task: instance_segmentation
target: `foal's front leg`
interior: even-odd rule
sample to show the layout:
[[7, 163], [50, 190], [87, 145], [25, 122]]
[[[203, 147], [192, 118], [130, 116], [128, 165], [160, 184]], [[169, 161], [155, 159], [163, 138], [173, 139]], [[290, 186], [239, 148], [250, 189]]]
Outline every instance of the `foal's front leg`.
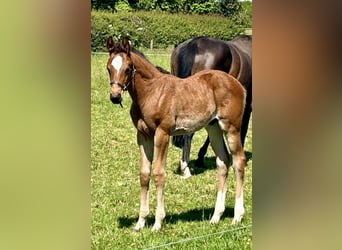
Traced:
[[137, 138], [138, 143], [140, 151], [140, 183], [141, 187], [140, 196], [140, 207], [139, 218], [137, 223], [134, 230], [139, 230], [144, 227], [146, 218], [149, 213], [149, 189], [150, 173], [150, 169], [153, 157], [153, 137], [146, 137], [143, 133], [138, 131]]
[[169, 136], [162, 128], [157, 128], [155, 133], [154, 142], [154, 154], [155, 158], [154, 173], [154, 179], [155, 179], [157, 203], [155, 218], [155, 223], [151, 231], [156, 231], [160, 229], [163, 218], [164, 220], [165, 214], [164, 201], [163, 192], [165, 183], [166, 173], [165, 168], [166, 170], [166, 165], [167, 155], [169, 140]]

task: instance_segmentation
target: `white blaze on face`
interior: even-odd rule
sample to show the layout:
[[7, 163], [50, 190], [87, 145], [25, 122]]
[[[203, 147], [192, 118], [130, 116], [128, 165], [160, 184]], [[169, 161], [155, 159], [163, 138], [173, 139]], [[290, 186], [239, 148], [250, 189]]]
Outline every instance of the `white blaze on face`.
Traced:
[[123, 62], [121, 55], [120, 57], [119, 55], [115, 57], [112, 61], [112, 65], [115, 69], [117, 72], [118, 74], [122, 66], [122, 60]]

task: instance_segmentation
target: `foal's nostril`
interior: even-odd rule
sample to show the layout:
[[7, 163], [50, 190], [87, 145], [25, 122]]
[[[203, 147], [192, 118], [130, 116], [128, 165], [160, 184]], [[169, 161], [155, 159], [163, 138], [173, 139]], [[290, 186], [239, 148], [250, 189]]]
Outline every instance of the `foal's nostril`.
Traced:
[[112, 102], [112, 103], [116, 104], [120, 104], [122, 100], [121, 94], [116, 94], [118, 95], [114, 96], [111, 94], [110, 95], [110, 99]]

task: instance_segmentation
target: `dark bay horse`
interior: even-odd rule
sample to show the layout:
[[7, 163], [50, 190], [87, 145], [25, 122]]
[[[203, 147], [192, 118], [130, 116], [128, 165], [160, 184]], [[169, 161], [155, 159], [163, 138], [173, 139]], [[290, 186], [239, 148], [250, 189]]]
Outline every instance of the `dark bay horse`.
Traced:
[[[140, 152], [140, 207], [139, 218], [134, 230], [138, 230], [144, 227], [146, 218], [149, 213], [149, 186], [152, 161], [154, 165], [153, 174], [156, 187], [156, 194], [157, 204], [154, 223], [152, 231], [160, 230], [165, 214], [163, 193], [166, 174], [166, 161], [170, 136], [178, 135], [196, 131], [204, 127], [207, 131], [210, 139], [212, 148], [216, 155], [216, 163], [218, 171], [218, 190], [214, 213], [210, 221], [212, 223], [218, 223], [225, 209], [225, 200], [227, 185], [228, 168], [231, 163], [235, 173], [236, 189], [233, 224], [240, 222], [245, 212], [243, 201], [243, 184], [246, 159], [241, 141], [240, 131], [246, 95], [244, 88], [235, 78], [224, 72], [215, 70], [202, 71], [186, 79], [182, 79], [172, 75], [162, 73], [146, 59], [137, 53], [130, 45], [129, 41], [125, 38], [119, 43], [115, 43], [112, 37], [108, 37], [106, 44], [109, 55], [107, 66], [111, 86], [110, 99], [114, 104], [120, 104], [122, 100], [122, 95], [125, 90], [129, 91], [132, 101], [130, 112], [133, 123], [137, 130], [137, 141]], [[229, 154], [222, 137], [226, 137], [231, 156]]]
[[[178, 45], [173, 51], [171, 55], [171, 73], [176, 76], [181, 78], [185, 78], [198, 72], [205, 69], [212, 69], [221, 70], [226, 72], [238, 79], [245, 88], [247, 93], [246, 102], [242, 123], [241, 134], [242, 144], [244, 144], [245, 139], [248, 129], [248, 125], [252, 109], [252, 37], [248, 35], [241, 35], [230, 41], [224, 41], [207, 37], [196, 37], [188, 40]], [[172, 141], [175, 146], [182, 148], [182, 159], [180, 162], [180, 168], [185, 179], [191, 176], [188, 165], [190, 154], [190, 150], [193, 133], [185, 135], [173, 137]], [[204, 157], [206, 153], [209, 142], [209, 137], [200, 150], [196, 162], [196, 166], [203, 166]]]

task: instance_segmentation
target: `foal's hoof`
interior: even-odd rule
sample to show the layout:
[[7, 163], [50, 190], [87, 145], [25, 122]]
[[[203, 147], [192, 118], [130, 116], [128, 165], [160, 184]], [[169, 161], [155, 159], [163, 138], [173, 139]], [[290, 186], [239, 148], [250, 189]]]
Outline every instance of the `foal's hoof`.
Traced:
[[242, 205], [238, 203], [235, 207], [234, 210], [234, 217], [232, 222], [232, 226], [233, 225], [240, 223], [245, 213], [245, 209], [244, 209], [243, 205]]
[[150, 231], [155, 232], [159, 230], [160, 230], [161, 226], [161, 224], [156, 222], [152, 228], [153, 229]]
[[222, 215], [225, 209], [224, 210], [224, 206], [221, 207], [216, 205], [214, 214], [213, 215], [210, 221], [211, 224], [217, 224], [219, 222]]
[[217, 217], [212, 217], [211, 221], [210, 219], [210, 224], [217, 224], [219, 222], [220, 218], [221, 217], [219, 217], [215, 216]]
[[235, 217], [234, 216], [232, 223], [232, 225], [235, 225], [240, 223], [243, 217], [243, 215]]
[[136, 225], [134, 229], [135, 231], [139, 231], [140, 229], [144, 227], [145, 223], [145, 221], [143, 221], [139, 219], [139, 220]]

